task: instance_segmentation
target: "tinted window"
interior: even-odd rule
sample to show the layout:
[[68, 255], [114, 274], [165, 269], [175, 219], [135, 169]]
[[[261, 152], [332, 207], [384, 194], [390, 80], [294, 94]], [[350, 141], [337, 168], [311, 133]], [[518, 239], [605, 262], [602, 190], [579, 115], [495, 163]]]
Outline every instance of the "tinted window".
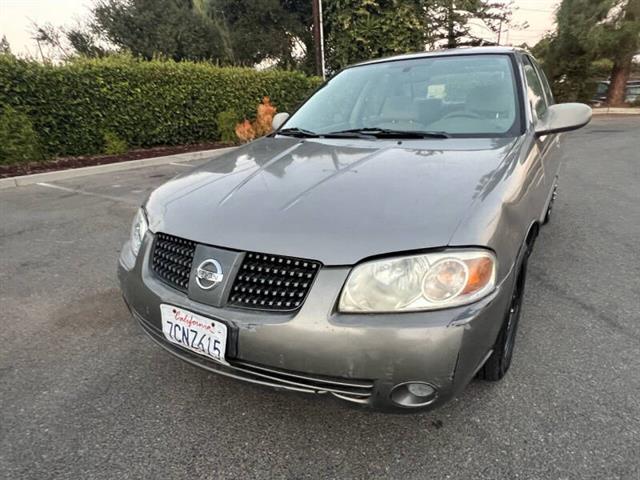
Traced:
[[596, 93], [599, 95], [606, 95], [608, 91], [609, 85], [607, 82], [599, 82], [597, 86], [597, 88]]
[[544, 116], [547, 110], [547, 106], [544, 94], [543, 86], [533, 65], [528, 57], [525, 57], [524, 67], [527, 84], [527, 95], [533, 110], [537, 116], [538, 119]]
[[456, 135], [503, 135], [519, 127], [514, 76], [511, 59], [505, 55], [459, 55], [443, 57], [432, 57], [381, 63], [348, 68], [333, 78], [293, 115], [285, 128], [300, 128], [323, 134], [349, 129], [372, 128], [384, 128], [406, 131], [442, 131]]

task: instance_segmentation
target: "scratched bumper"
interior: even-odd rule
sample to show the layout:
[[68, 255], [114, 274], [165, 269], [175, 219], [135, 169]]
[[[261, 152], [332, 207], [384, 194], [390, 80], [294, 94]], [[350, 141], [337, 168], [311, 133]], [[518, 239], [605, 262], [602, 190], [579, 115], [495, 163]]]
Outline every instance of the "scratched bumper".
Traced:
[[[294, 391], [331, 394], [344, 400], [381, 410], [402, 411], [389, 398], [394, 385], [410, 381], [420, 381], [428, 383], [437, 389], [437, 398], [428, 406], [432, 408], [445, 402], [456, 394], [470, 381], [489, 353], [496, 338], [508, 303], [512, 280], [510, 276], [488, 297], [470, 306], [430, 312], [391, 314], [344, 314], [336, 311], [337, 298], [349, 272], [349, 267], [324, 268], [320, 271], [303, 307], [294, 314], [274, 314], [236, 309], [217, 308], [192, 301], [184, 294], [167, 286], [157, 279], [149, 267], [150, 242], [146, 240], [137, 259], [133, 260], [124, 247], [119, 264], [118, 273], [124, 298], [133, 315], [151, 339], [177, 357], [211, 371], [253, 383]], [[227, 347], [228, 365], [219, 364], [182, 349], [166, 341], [162, 335], [160, 303], [167, 303], [226, 322], [230, 332]]]

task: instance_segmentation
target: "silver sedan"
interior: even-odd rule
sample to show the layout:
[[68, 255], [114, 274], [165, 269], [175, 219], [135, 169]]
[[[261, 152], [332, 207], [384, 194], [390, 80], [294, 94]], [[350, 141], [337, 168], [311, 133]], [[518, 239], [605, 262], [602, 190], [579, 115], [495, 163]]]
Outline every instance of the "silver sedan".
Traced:
[[281, 113], [274, 118], [274, 132], [177, 177], [155, 190], [138, 212], [120, 258], [119, 273], [124, 298], [132, 314], [150, 338], [173, 355], [202, 368], [253, 383], [301, 392], [322, 393], [378, 410], [407, 411], [436, 407], [454, 396], [475, 377], [494, 382], [504, 377], [512, 361], [529, 257], [541, 226], [549, 220], [562, 156], [561, 133], [588, 124], [592, 111], [583, 104], [556, 104], [544, 74], [527, 51], [510, 48], [473, 48], [402, 56], [351, 66], [331, 78], [291, 116]]

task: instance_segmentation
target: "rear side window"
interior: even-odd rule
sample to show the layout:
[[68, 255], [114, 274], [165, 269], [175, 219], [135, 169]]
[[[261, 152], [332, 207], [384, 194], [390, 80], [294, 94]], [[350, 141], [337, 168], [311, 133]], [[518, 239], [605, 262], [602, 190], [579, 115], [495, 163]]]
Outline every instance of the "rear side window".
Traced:
[[527, 84], [527, 93], [528, 99], [537, 118], [542, 118], [546, 113], [548, 107], [546, 102], [542, 83], [529, 57], [524, 57], [524, 68]]
[[546, 96], [547, 104], [552, 106], [555, 102], [552, 91], [549, 84], [548, 80], [544, 72], [540, 66], [535, 60], [531, 59], [534, 66], [542, 83], [543, 89]]

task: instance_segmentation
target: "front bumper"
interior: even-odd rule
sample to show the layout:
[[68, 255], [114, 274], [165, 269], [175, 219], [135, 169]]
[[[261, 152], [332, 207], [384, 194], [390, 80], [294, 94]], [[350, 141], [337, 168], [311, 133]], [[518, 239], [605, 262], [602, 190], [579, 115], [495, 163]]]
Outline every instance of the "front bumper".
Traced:
[[[148, 235], [135, 262], [124, 247], [119, 264], [118, 273], [125, 302], [146, 333], [158, 344], [179, 358], [214, 372], [262, 385], [308, 393], [329, 393], [340, 398], [380, 410], [395, 411], [408, 410], [391, 401], [391, 392], [396, 385], [412, 381], [426, 382], [437, 390], [437, 396], [427, 407], [436, 407], [456, 395], [472, 378], [491, 352], [507, 308], [513, 279], [510, 274], [490, 296], [472, 305], [439, 311], [393, 314], [346, 314], [337, 312], [335, 308], [339, 294], [349, 272], [349, 267], [325, 267], [319, 273], [301, 309], [294, 313], [286, 314], [213, 307], [196, 302], [160, 281], [150, 269], [151, 234]], [[230, 332], [227, 348], [228, 366], [211, 361], [166, 341], [162, 333], [160, 307], [164, 302], [225, 322]]]

